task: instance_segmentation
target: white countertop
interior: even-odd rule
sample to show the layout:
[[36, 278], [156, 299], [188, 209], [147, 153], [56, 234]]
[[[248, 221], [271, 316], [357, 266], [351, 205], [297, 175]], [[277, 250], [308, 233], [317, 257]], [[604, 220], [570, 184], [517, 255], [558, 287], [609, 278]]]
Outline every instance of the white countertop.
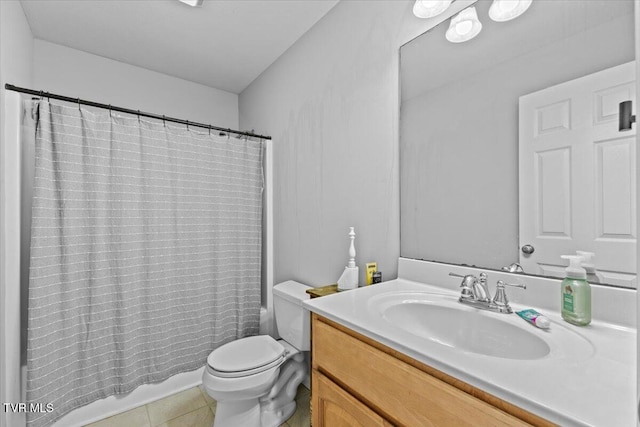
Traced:
[[[387, 293], [396, 294], [406, 292], [427, 292], [439, 294], [448, 301], [456, 301], [458, 292], [438, 286], [401, 279], [305, 301], [304, 306], [312, 311], [480, 389], [562, 426], [635, 426], [636, 366], [636, 331], [632, 328], [595, 320], [589, 326], [579, 327], [564, 322], [558, 312], [515, 303], [511, 304], [514, 311], [532, 307], [543, 313], [552, 321], [550, 330], [537, 329], [517, 316], [483, 311], [486, 315], [495, 316], [538, 335], [549, 343], [552, 350], [547, 356], [532, 360], [516, 360], [465, 352], [413, 334], [384, 319], [376, 308], [376, 296]], [[584, 338], [587, 350], [579, 357], [567, 357], [557, 336], [568, 333]]]

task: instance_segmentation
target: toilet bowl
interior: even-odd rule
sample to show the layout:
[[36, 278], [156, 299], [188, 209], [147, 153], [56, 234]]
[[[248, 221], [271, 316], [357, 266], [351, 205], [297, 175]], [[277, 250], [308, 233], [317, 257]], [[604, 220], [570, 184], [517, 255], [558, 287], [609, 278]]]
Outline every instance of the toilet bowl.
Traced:
[[302, 306], [302, 301], [309, 298], [305, 291], [310, 287], [289, 280], [274, 287], [274, 311], [279, 334], [283, 339], [277, 340], [267, 335], [262, 335], [242, 338], [224, 345], [213, 351], [207, 359], [207, 364], [203, 377], [203, 385], [208, 394], [217, 401], [216, 414], [213, 427], [272, 427], [279, 426], [295, 412], [296, 406], [295, 399], [297, 388], [308, 374], [303, 352], [310, 350], [309, 329], [309, 314]]

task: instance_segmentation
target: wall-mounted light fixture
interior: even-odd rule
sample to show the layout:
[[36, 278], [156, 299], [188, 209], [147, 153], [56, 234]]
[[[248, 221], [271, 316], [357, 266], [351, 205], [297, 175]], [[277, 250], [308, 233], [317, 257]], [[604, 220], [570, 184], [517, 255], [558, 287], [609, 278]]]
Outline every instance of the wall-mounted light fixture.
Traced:
[[[446, 38], [451, 42], [458, 43], [467, 41], [478, 35], [482, 28], [482, 25], [478, 19], [476, 10], [474, 6], [470, 6], [459, 13], [451, 19], [449, 28], [446, 33]], [[524, 13], [532, 4], [532, 0], [493, 0], [489, 10], [489, 15], [491, 19], [497, 22], [505, 22], [516, 18]], [[421, 18], [430, 18], [438, 15], [446, 11], [449, 7], [453, 0], [416, 0], [413, 7], [413, 12], [416, 17]]]
[[178, 0], [181, 2], [190, 6], [195, 7], [201, 7], [203, 3], [204, 0]]
[[413, 7], [413, 12], [416, 17], [423, 18], [428, 18], [436, 16], [444, 12], [448, 8], [452, 1], [453, 0], [416, 0], [416, 1]]
[[489, 10], [489, 17], [496, 22], [505, 22], [516, 18], [522, 14], [528, 9], [532, 2], [532, 0], [494, 0]]
[[619, 131], [627, 131], [632, 130], [632, 123], [636, 123], [636, 116], [632, 114], [632, 102], [633, 101], [630, 100], [619, 103]]
[[478, 19], [475, 7], [472, 6], [466, 9], [465, 9], [452, 18], [448, 29], [446, 32], [446, 39], [451, 42], [458, 43], [467, 41], [473, 38], [479, 34], [482, 28], [482, 24]]

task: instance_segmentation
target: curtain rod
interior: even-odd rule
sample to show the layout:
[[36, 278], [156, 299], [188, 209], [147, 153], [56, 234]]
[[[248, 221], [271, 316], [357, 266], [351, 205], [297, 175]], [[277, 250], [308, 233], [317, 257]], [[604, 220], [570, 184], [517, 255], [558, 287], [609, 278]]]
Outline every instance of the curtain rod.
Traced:
[[126, 108], [109, 105], [91, 101], [83, 100], [79, 98], [73, 98], [61, 95], [19, 87], [9, 84], [5, 84], [5, 89], [17, 92], [53, 99], [95, 107], [150, 118], [187, 125], [187, 127], [192, 126], [250, 137], [271, 140], [271, 136], [265, 136], [257, 134], [224, 128], [175, 118]]

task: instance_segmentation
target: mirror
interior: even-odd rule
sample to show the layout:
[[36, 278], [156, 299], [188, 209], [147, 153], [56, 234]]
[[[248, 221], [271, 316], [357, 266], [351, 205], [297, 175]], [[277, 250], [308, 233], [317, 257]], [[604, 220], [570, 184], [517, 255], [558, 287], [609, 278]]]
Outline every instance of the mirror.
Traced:
[[401, 72], [400, 167], [401, 193], [401, 255], [405, 257], [499, 270], [518, 262], [527, 274], [562, 277], [567, 263], [560, 255], [575, 255], [576, 251], [594, 252], [598, 283], [636, 288], [636, 245], [635, 130], [618, 132], [618, 103], [632, 99], [635, 113], [634, 0], [536, 0], [524, 14], [509, 22], [493, 22], [488, 15], [490, 0], [474, 3], [483, 28], [476, 38], [463, 43], [449, 43], [445, 37], [449, 19], [403, 46], [400, 52]]

